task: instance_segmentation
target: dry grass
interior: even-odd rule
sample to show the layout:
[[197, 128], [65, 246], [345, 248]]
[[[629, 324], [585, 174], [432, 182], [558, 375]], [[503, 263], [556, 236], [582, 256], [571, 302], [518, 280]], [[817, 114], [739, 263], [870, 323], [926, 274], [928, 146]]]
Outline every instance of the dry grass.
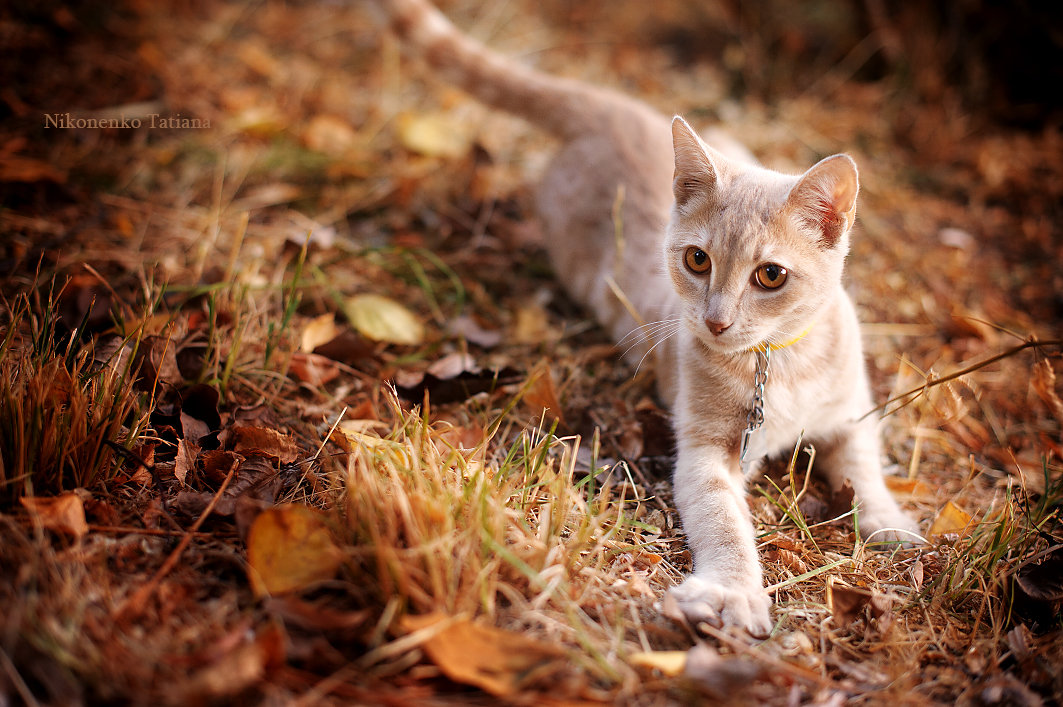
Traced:
[[[933, 102], [934, 65], [912, 91], [902, 70], [858, 83], [860, 53], [766, 65], [774, 51], [804, 56], [800, 43], [766, 18], [741, 42], [740, 21], [709, 5], [695, 20], [717, 26], [726, 61], [694, 52], [680, 3], [622, 7], [447, 4], [448, 12], [496, 45], [552, 70], [617, 83], [668, 111], [721, 119], [770, 164], [794, 170], [844, 148], [862, 165], [861, 221], [850, 266], [878, 400], [899, 396], [882, 423], [895, 493], [933, 535], [922, 549], [860, 543], [849, 499], [816, 483], [807, 453], [779, 461], [750, 494], [777, 626], [766, 642], [708, 628], [703, 636], [671, 618], [661, 596], [690, 566], [668, 487], [670, 440], [647, 374], [634, 378], [615, 364], [617, 353], [552, 280], [525, 216], [529, 185], [549, 152], [550, 142], [420, 75], [355, 7], [226, 4], [212, 1], [177, 7], [124, 6], [89, 21], [76, 9], [67, 65], [78, 67], [77, 86], [51, 86], [52, 104], [34, 84], [17, 84], [28, 113], [0, 130], [7, 160], [0, 254], [6, 267], [0, 357], [0, 697], [13, 702], [66, 703], [533, 704], [595, 702], [652, 705], [720, 700], [761, 704], [1037, 704], [1063, 695], [1058, 585], [1063, 491], [1058, 343], [1018, 347], [1031, 336], [1047, 343], [1059, 334], [1060, 186], [1057, 130], [1019, 133], [959, 112], [956, 93]], [[254, 593], [248, 548], [260, 511], [283, 500], [323, 510], [315, 546], [334, 550], [339, 561], [295, 591], [272, 597]], [[212, 120], [209, 131], [41, 132], [35, 110], [102, 109], [160, 96], [159, 108]], [[346, 300], [359, 293], [386, 295], [416, 314], [425, 331], [419, 344], [369, 342], [344, 319]], [[401, 114], [468, 134], [457, 157], [418, 155], [403, 132]], [[70, 23], [62, 14], [42, 19], [9, 14], [31, 47]], [[63, 494], [84, 515], [83, 526], [19, 498]], [[426, 399], [414, 382], [427, 371], [440, 373]], [[121, 90], [92, 79], [96, 71], [129, 79]], [[285, 552], [320, 572], [295, 541]], [[114, 55], [114, 34], [137, 53]], [[53, 275], [65, 297], [45, 294]]]

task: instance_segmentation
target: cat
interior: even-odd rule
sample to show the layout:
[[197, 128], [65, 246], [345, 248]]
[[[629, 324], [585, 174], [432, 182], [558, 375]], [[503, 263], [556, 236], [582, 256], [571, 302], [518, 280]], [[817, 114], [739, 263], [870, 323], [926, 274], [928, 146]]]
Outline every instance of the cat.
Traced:
[[443, 14], [423, 0], [379, 0], [395, 33], [441, 77], [488, 105], [518, 115], [560, 139], [561, 144], [536, 191], [535, 207], [553, 268], [570, 295], [590, 311], [618, 343], [639, 327], [646, 335], [625, 355], [630, 364], [653, 360], [660, 398], [671, 407], [677, 441], [674, 498], [693, 558], [693, 572], [668, 593], [689, 621], [738, 627], [757, 637], [769, 634], [773, 627], [744, 486], [765, 457], [791, 451], [800, 438], [815, 443], [815, 470], [824, 469], [834, 489], [849, 481], [858, 500], [859, 531], [878, 540], [918, 540], [916, 524], [900, 509], [883, 482], [876, 421], [860, 417], [872, 408], [857, 318], [841, 281], [859, 189], [856, 163], [846, 155], [830, 156], [796, 177], [759, 167], [742, 149], [715, 150], [679, 116], [670, 120], [641, 101], [608, 89], [534, 70], [500, 55], [460, 32]]

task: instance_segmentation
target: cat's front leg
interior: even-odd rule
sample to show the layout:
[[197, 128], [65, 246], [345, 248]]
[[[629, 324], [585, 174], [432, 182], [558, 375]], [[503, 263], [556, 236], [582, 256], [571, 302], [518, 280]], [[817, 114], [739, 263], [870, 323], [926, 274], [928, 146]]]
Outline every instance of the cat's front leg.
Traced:
[[694, 560], [694, 572], [680, 585], [671, 589], [670, 594], [686, 618], [693, 623], [704, 621], [716, 626], [727, 625], [740, 627], [757, 636], [768, 636], [772, 627], [769, 611], [771, 602], [763, 587], [762, 573], [755, 546], [753, 527], [745, 496], [745, 484], [734, 455], [714, 446], [696, 446], [689, 449], [680, 444], [674, 482], [674, 497]]

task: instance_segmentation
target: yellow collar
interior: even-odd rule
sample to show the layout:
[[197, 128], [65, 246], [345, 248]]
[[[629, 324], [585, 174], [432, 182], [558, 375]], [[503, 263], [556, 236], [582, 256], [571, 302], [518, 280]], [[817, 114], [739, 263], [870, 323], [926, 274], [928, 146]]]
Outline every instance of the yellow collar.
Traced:
[[773, 343], [763, 342], [748, 349], [749, 352], [758, 353], [773, 352], [793, 345], [807, 336], [816, 323], [814, 322], [807, 327], [807, 328], [794, 338], [782, 343]]

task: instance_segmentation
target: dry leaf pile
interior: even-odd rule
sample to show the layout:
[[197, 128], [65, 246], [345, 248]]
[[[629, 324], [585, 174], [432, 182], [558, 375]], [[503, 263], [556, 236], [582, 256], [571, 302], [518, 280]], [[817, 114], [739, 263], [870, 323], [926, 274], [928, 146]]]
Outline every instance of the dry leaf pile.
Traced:
[[[1063, 170], [1057, 99], [1015, 73], [1016, 54], [985, 26], [1005, 28], [1031, 57], [1045, 50], [1044, 17], [998, 16], [986, 5], [888, 12], [878, 3], [731, 5], [727, 3], [443, 3], [449, 16], [490, 44], [550, 71], [614, 85], [703, 125], [720, 123], [771, 166], [794, 171], [843, 149], [861, 165], [862, 194], [848, 278], [860, 311], [885, 436], [892, 492], [920, 519], [927, 545], [889, 548], [859, 541], [851, 488], [831, 493], [810, 475], [816, 451], [802, 443], [750, 491], [777, 626], [767, 641], [683, 622], [663, 594], [691, 566], [668, 490], [673, 440], [649, 373], [622, 370], [616, 349], [554, 282], [529, 217], [530, 186], [550, 155], [551, 142], [514, 119], [491, 112], [429, 76], [356, 4], [128, 3], [52, 3], [0, 8], [0, 40], [6, 47], [0, 109], [0, 702], [19, 704], [694, 704], [1051, 704], [1063, 696], [1063, 503], [1061, 371]], [[46, 114], [140, 121], [140, 129], [44, 127]], [[152, 115], [200, 121], [200, 127], [155, 127]]]

